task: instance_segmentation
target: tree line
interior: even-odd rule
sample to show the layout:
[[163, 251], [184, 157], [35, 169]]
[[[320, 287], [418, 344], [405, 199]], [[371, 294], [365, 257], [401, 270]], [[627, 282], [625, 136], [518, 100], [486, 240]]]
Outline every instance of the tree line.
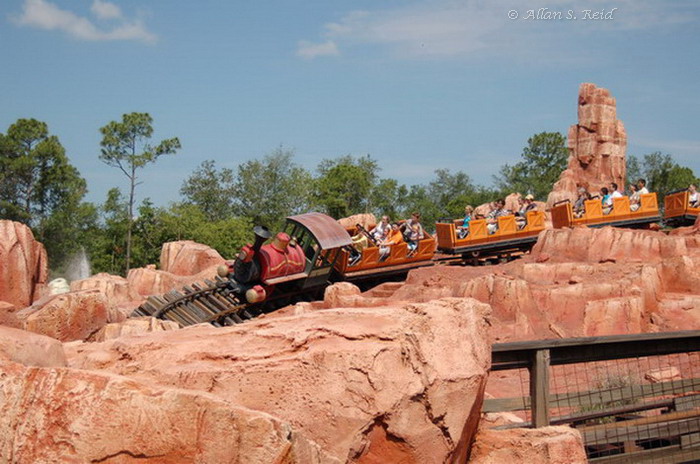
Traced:
[[[531, 193], [539, 200], [544, 200], [567, 163], [568, 153], [563, 134], [544, 131], [529, 138], [518, 163], [502, 166], [491, 185], [477, 184], [466, 172], [443, 168], [435, 170], [432, 180], [424, 184], [405, 185], [390, 177], [383, 177], [378, 161], [372, 157], [347, 155], [322, 160], [312, 171], [297, 164], [293, 151], [280, 147], [263, 156], [243, 162], [234, 169], [217, 166], [215, 160], [204, 161], [183, 181], [178, 198], [165, 207], [157, 206], [148, 198], [137, 204], [135, 200], [140, 170], [164, 155], [175, 154], [181, 147], [178, 137], [152, 142], [153, 120], [147, 113], [129, 113], [99, 129], [103, 139], [97, 156], [106, 164], [122, 172], [129, 182], [125, 193], [117, 187], [111, 188], [102, 204], [86, 202], [87, 184], [70, 161], [57, 136], [50, 134], [47, 124], [33, 119], [20, 119], [0, 135], [0, 218], [22, 222], [31, 227], [36, 237], [46, 246], [54, 275], [61, 275], [70, 257], [83, 247], [90, 258], [93, 271], [124, 275], [130, 268], [158, 262], [162, 242], [189, 239], [212, 246], [228, 259], [234, 257], [241, 245], [251, 240], [251, 227], [262, 223], [274, 230], [282, 224], [286, 216], [316, 210], [337, 218], [368, 212], [398, 219], [408, 217], [412, 211], [420, 211], [427, 226], [444, 217], [460, 217], [466, 204], [476, 206], [512, 192]], [[675, 163], [670, 155], [653, 153], [640, 158], [628, 157], [629, 178], [646, 177], [654, 190], [662, 194], [698, 182], [692, 171]]]

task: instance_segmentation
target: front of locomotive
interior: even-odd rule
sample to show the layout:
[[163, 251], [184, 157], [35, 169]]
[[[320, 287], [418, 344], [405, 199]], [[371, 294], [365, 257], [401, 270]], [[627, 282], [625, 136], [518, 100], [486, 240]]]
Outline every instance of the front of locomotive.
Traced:
[[172, 290], [164, 295], [153, 295], [133, 312], [133, 316], [151, 316], [174, 321], [183, 326], [206, 322], [219, 326], [235, 324], [293, 302], [300, 298], [314, 298], [327, 284], [333, 264], [339, 255], [339, 248], [350, 245], [350, 239], [346, 232], [335, 220], [321, 213], [308, 213], [300, 215], [288, 217], [284, 229], [274, 236], [265, 226], [256, 226], [253, 230], [255, 237], [254, 243], [243, 246], [234, 261], [219, 268], [217, 281], [206, 280], [202, 283], [193, 283], [180, 291]]
[[[270, 231], [265, 226], [256, 226], [253, 231], [255, 236], [254, 244], [243, 245], [234, 262], [219, 267], [218, 272], [219, 276], [228, 278], [228, 287], [246, 303], [252, 304], [261, 303], [271, 296], [277, 284], [305, 277], [304, 273], [306, 262], [303, 250], [297, 243], [296, 239], [285, 232], [280, 232], [273, 237]], [[272, 237], [271, 244], [264, 243]]]

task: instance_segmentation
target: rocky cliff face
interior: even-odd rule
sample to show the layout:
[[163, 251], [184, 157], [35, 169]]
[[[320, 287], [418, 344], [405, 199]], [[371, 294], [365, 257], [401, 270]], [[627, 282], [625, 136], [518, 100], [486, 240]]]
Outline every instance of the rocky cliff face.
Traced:
[[627, 137], [623, 123], [617, 119], [616, 102], [607, 89], [600, 88], [591, 83], [585, 83], [580, 86], [578, 100], [578, 123], [570, 127], [568, 134], [569, 161], [567, 169], [562, 173], [558, 182], [556, 182], [547, 200], [547, 208], [551, 207], [555, 202], [566, 199], [575, 200], [578, 185], [585, 187], [594, 195], [602, 187], [616, 181], [620, 189], [624, 188], [626, 175], [626, 155]]
[[21, 223], [5, 220], [0, 220], [0, 300], [21, 307], [27, 306], [40, 297], [47, 282], [48, 272], [48, 263], [46, 251], [43, 245], [35, 240], [33, 234], [29, 228]]
[[200, 394], [208, 393], [230, 404], [274, 415], [342, 462], [390, 462], [423, 463], [463, 462], [476, 430], [490, 356], [487, 319], [489, 307], [470, 299], [447, 299], [424, 304], [393, 305], [368, 309], [338, 309], [308, 312], [291, 316], [255, 320], [236, 327], [217, 329], [210, 326], [195, 326], [187, 329], [120, 338], [102, 343], [72, 345], [67, 348], [70, 366], [81, 369], [107, 371], [162, 388], [177, 388]]

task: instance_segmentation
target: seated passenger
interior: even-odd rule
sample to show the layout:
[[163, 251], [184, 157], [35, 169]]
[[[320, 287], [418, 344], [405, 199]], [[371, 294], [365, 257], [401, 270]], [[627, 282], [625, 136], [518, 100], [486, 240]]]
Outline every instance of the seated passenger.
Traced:
[[424, 231], [420, 221], [421, 214], [417, 212], [413, 212], [411, 218], [405, 222], [405, 236], [408, 236], [407, 242], [409, 251], [408, 254], [409, 257], [414, 254], [418, 247], [418, 242], [424, 238]]
[[640, 178], [636, 185], [636, 198], [634, 198], [634, 203], [632, 197], [630, 197], [630, 208], [632, 212], [636, 211], [640, 208], [641, 204], [641, 195], [650, 193], [649, 192], [646, 187], [646, 181]]
[[639, 208], [640, 199], [640, 195], [638, 191], [637, 186], [634, 184], [630, 184], [629, 187], [629, 198], [631, 211], [637, 211], [635, 210]]
[[398, 224], [395, 223], [390, 226], [391, 228], [382, 242], [380, 242], [380, 246], [379, 250], [380, 256], [380, 261], [384, 261], [389, 255], [391, 250], [391, 246], [404, 242], [403, 235]]
[[583, 187], [578, 187], [578, 196], [573, 206], [573, 212], [575, 217], [579, 218], [583, 216], [585, 212], [585, 201], [589, 199], [588, 191]]
[[350, 251], [350, 255], [349, 259], [350, 265], [353, 265], [360, 261], [362, 256], [362, 252], [369, 246], [369, 241], [367, 235], [358, 227], [356, 231], [356, 235], [351, 236], [352, 241], [352, 245]]
[[623, 197], [622, 193], [618, 191], [618, 184], [614, 182], [611, 182], [610, 187], [610, 194], [612, 199], [617, 198]]
[[524, 228], [527, 223], [527, 213], [536, 209], [538, 207], [534, 202], [534, 196], [531, 194], [527, 194], [520, 209], [516, 214], [516, 220], [518, 228], [520, 229]]
[[689, 193], [689, 206], [695, 208], [699, 207], [700, 205], [700, 196], [697, 191], [697, 186], [694, 184], [690, 184], [688, 189]]
[[465, 216], [462, 225], [457, 227], [457, 234], [459, 239], [462, 239], [468, 236], [469, 232], [469, 224], [472, 218], [472, 214], [475, 209], [470, 205], [465, 206]]
[[504, 209], [505, 203], [505, 199], [500, 199], [495, 202], [495, 209], [490, 212], [487, 216], [487, 229], [489, 234], [492, 234], [496, 232], [498, 228], [498, 218], [510, 214], [510, 212]]
[[602, 187], [600, 191], [600, 195], [603, 209], [602, 207], [603, 214], [608, 214], [612, 211], [613, 201], [608, 189], [606, 187]]
[[649, 194], [650, 193], [648, 189], [646, 187], [646, 180], [641, 178], [637, 181], [637, 185], [640, 196], [645, 194]]
[[380, 223], [375, 226], [370, 232], [374, 237], [378, 241], [387, 234], [391, 228], [389, 216], [384, 215], [381, 219]]

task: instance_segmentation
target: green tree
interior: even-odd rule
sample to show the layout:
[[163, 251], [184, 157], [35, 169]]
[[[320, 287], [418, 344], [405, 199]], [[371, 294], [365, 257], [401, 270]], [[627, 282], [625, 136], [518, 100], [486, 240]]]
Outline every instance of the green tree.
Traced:
[[626, 190], [630, 184], [636, 184], [638, 180], [642, 177], [642, 168], [639, 159], [632, 155], [628, 155], [626, 161], [626, 184], [624, 187]]
[[126, 235], [126, 247], [125, 266], [127, 274], [130, 267], [133, 223], [134, 217], [135, 187], [139, 184], [137, 175], [137, 171], [148, 164], [156, 161], [158, 157], [168, 154], [174, 154], [181, 146], [178, 138], [166, 139], [154, 146], [149, 143], [153, 133], [152, 118], [148, 113], [134, 113], [124, 114], [121, 122], [113, 121], [100, 129], [102, 135], [100, 160], [110, 166], [120, 169], [129, 180], [128, 220]]
[[521, 156], [523, 160], [511, 166], [507, 164], [502, 167], [499, 175], [495, 176], [496, 186], [503, 192], [510, 192], [531, 193], [538, 199], [545, 199], [562, 172], [566, 168], [568, 157], [568, 151], [565, 145], [566, 139], [561, 133], [553, 132], [542, 132], [529, 138]]
[[377, 217], [387, 215], [393, 220], [397, 220], [404, 212], [406, 198], [409, 192], [407, 187], [398, 183], [395, 179], [385, 178], [378, 181], [375, 186], [371, 195], [374, 212]]
[[271, 228], [275, 228], [281, 224], [286, 216], [305, 212], [309, 209], [310, 189], [312, 181], [311, 175], [303, 168], [293, 162], [293, 151], [285, 150], [281, 147], [259, 160], [251, 160], [239, 166], [234, 185], [234, 212], [240, 217], [246, 217], [251, 219], [257, 224], [265, 225]]
[[233, 201], [236, 194], [235, 180], [233, 170], [226, 168], [217, 171], [214, 160], [206, 160], [183, 182], [180, 192], [185, 198], [186, 202], [197, 206], [202, 210], [209, 221], [221, 220], [231, 216], [234, 210]]
[[359, 213], [368, 212], [373, 210], [372, 194], [375, 190], [379, 168], [376, 161], [369, 156], [355, 158], [349, 155], [334, 159], [326, 159], [321, 162], [317, 169], [319, 175], [316, 179], [314, 197], [317, 204], [329, 215], [337, 219]]
[[0, 217], [23, 222], [32, 228], [36, 238], [46, 246], [53, 270], [59, 270], [63, 267], [65, 259], [86, 243], [88, 235], [96, 226], [97, 215], [95, 206], [81, 202], [86, 192], [86, 183], [75, 167], [71, 165], [57, 136], [50, 135], [47, 124], [33, 119], [20, 119], [8, 128], [7, 134], [0, 134]]
[[663, 196], [673, 191], [686, 188], [692, 183], [697, 184], [698, 180], [691, 168], [681, 166], [674, 161], [672, 155], [655, 152], [644, 156], [640, 176], [645, 178], [650, 191], [656, 191], [659, 202], [663, 202]]
[[46, 123], [31, 119], [20, 119], [9, 127], [6, 135], [0, 134], [0, 213], [3, 218], [20, 221], [34, 227], [38, 226], [57, 210], [77, 205], [86, 193], [86, 184], [77, 171], [69, 162], [64, 149], [56, 136], [50, 135]]

